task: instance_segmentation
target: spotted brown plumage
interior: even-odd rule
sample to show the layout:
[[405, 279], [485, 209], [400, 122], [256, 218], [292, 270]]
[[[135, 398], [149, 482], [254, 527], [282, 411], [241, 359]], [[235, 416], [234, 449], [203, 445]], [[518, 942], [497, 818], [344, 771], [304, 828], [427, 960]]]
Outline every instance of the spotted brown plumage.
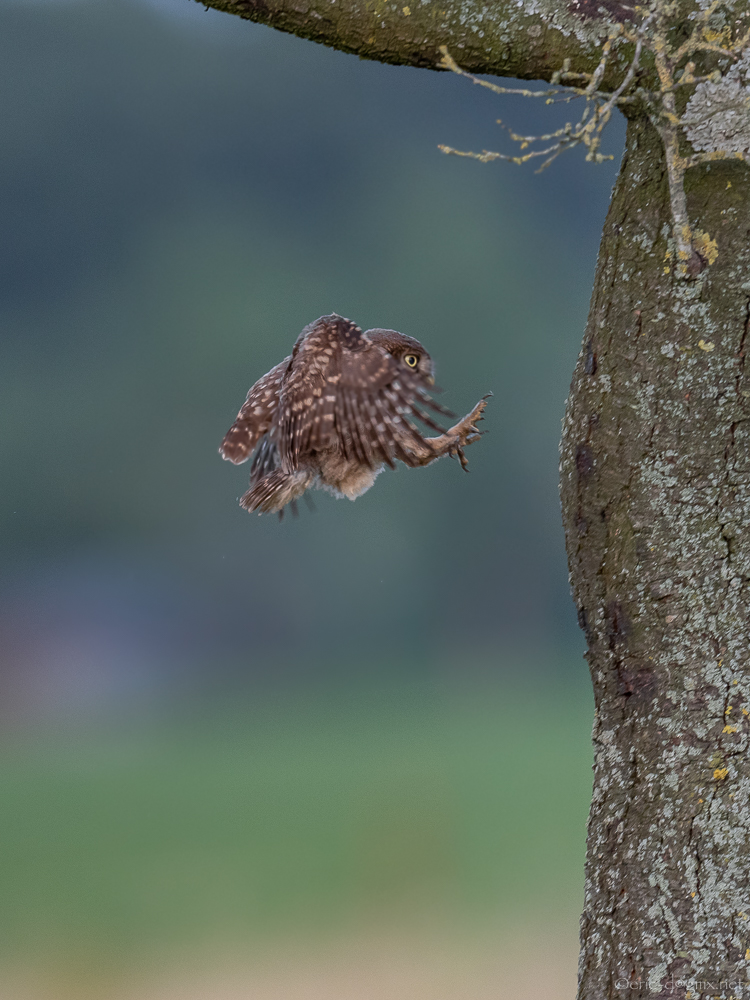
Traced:
[[260, 440], [270, 429], [276, 416], [281, 386], [284, 374], [291, 360], [291, 355], [272, 369], [251, 387], [234, 423], [223, 440], [220, 449], [221, 456], [237, 465], [247, 460]]
[[[443, 431], [427, 410], [451, 415], [428, 392], [434, 383], [431, 357], [417, 340], [391, 330], [375, 329], [364, 332], [352, 322], [333, 313], [308, 325], [298, 337], [291, 355], [255, 383], [220, 448], [221, 457], [240, 465], [257, 449], [251, 468], [250, 489], [241, 499], [241, 506], [260, 512], [280, 511], [314, 485], [353, 500], [370, 487], [385, 464], [393, 468], [397, 459], [412, 467], [424, 465], [445, 454], [458, 455], [465, 468], [464, 446], [480, 437], [476, 425], [487, 403], [481, 401], [468, 416], [448, 431]], [[414, 419], [441, 433], [439, 438], [424, 438]]]

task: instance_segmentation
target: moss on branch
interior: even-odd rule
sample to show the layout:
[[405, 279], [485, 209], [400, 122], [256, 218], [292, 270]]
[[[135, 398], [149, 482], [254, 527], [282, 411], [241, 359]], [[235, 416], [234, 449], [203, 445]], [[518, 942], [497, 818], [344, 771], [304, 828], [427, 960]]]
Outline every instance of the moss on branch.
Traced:
[[557, 3], [552, 0], [500, 0], [491, 6], [478, 0], [444, 0], [435, 3], [423, 0], [388, 2], [384, 0], [205, 0], [205, 5], [369, 59], [394, 64], [441, 69], [440, 45], [446, 45], [467, 71], [524, 79], [550, 79], [565, 59], [570, 59], [584, 71], [593, 72], [599, 62], [601, 42], [607, 38], [608, 28], [622, 18], [608, 14], [605, 7], [622, 7], [613, 0], [605, 0], [601, 8], [591, 0], [573, 0], [569, 3]]

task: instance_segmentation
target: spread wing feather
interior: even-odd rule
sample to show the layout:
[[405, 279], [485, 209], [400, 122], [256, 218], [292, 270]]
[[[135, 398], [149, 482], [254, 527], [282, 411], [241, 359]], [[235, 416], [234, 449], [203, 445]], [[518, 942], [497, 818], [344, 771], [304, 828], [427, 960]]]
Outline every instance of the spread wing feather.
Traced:
[[397, 458], [409, 464], [409, 451], [423, 444], [424, 438], [410, 418], [415, 417], [432, 429], [444, 431], [424, 409], [451, 414], [429, 396], [425, 377], [409, 371], [381, 346], [372, 342], [350, 321], [334, 315], [322, 318], [309, 326], [298, 340], [280, 395], [280, 447], [283, 462], [293, 469], [297, 467], [300, 456], [310, 450], [322, 450], [338, 445], [346, 458], [353, 458], [374, 468], [385, 462], [392, 467]]
[[266, 434], [262, 439], [253, 459], [250, 472], [250, 480], [251, 484], [255, 483], [271, 472], [277, 469], [280, 465], [277, 447], [271, 435]]
[[223, 458], [237, 464], [241, 464], [247, 460], [260, 440], [271, 428], [277, 412], [282, 381], [291, 361], [291, 355], [272, 369], [251, 387], [234, 423], [223, 440], [219, 450]]

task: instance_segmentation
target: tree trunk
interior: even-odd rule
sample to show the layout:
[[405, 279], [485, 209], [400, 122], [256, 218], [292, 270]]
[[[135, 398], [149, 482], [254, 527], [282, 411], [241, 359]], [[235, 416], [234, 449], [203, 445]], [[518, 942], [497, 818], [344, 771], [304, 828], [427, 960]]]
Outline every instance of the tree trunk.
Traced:
[[750, 369], [745, 369], [746, 340], [750, 323], [750, 181], [747, 168], [720, 162], [688, 174], [688, 207], [691, 219], [718, 239], [718, 258], [696, 281], [677, 280], [667, 243], [670, 227], [669, 199], [662, 146], [651, 124], [638, 117], [629, 122], [626, 153], [605, 226], [589, 319], [569, 398], [562, 441], [562, 504], [573, 592], [586, 638], [596, 703], [594, 792], [589, 824], [579, 997], [583, 1000], [626, 997], [738, 996], [750, 969], [750, 769], [747, 758], [750, 697]]
[[[745, 373], [746, 340], [750, 323], [750, 174], [743, 163], [725, 161], [690, 169], [686, 175], [687, 215], [707, 266], [691, 281], [677, 274], [663, 142], [645, 117], [630, 120], [626, 152], [603, 237], [589, 320], [567, 407], [562, 446], [561, 493], [573, 592], [586, 638], [596, 701], [594, 793], [589, 827], [585, 909], [581, 925], [580, 1000], [638, 997], [739, 997], [750, 976], [750, 770], [745, 753], [750, 727], [750, 410], [750, 365]], [[569, 58], [572, 71], [590, 71], [599, 63], [603, 41], [638, 9], [633, 0], [500, 0], [489, 7], [479, 0], [374, 4], [367, 0], [204, 0], [208, 5], [375, 60], [437, 68], [443, 44], [465, 70], [547, 80]], [[748, 0], [729, 0], [721, 7], [701, 0], [715, 20], [705, 25], [707, 42], [744, 30]], [[746, 92], [734, 83], [729, 114], [704, 116], [699, 124], [737, 142], [736, 128], [749, 130]], [[685, 38], [696, 4], [651, 1], [670, 16], [675, 38]], [[606, 90], [621, 81], [631, 56], [625, 47], [614, 52], [600, 83]], [[640, 84], [651, 87], [655, 59], [645, 59]]]

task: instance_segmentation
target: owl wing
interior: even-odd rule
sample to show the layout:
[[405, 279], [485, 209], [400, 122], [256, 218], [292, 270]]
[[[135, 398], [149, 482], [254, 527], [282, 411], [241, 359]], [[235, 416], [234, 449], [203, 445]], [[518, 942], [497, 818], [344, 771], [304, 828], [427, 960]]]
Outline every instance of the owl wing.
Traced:
[[222, 441], [219, 451], [223, 458], [240, 465], [248, 459], [261, 438], [269, 431], [276, 417], [279, 403], [279, 396], [282, 382], [291, 360], [291, 355], [272, 369], [251, 387], [234, 423]]
[[393, 468], [395, 459], [411, 464], [410, 448], [424, 449], [424, 438], [410, 418], [415, 417], [439, 431], [443, 431], [416, 403], [421, 403], [437, 411], [444, 410], [427, 394], [427, 381], [416, 373], [410, 373], [386, 350], [368, 340], [354, 324], [337, 316], [322, 318], [308, 328], [305, 336], [297, 345], [290, 370], [281, 395], [280, 435], [284, 456], [292, 468], [297, 466], [300, 455], [306, 452], [324, 450], [337, 444], [345, 456], [375, 468], [384, 462]]

